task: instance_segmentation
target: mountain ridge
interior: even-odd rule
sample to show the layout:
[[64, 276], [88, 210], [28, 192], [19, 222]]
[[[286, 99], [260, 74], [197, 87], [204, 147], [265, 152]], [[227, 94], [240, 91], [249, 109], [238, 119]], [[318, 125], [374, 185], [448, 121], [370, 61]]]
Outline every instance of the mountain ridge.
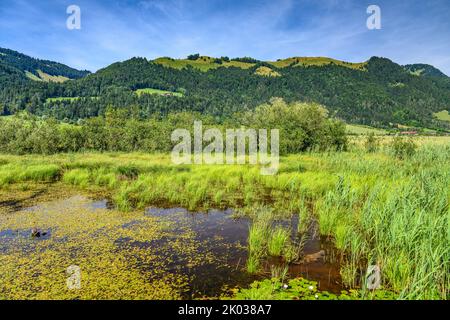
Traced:
[[[335, 64], [341, 66], [353, 69], [364, 71], [367, 64], [372, 58], [381, 58], [373, 56], [366, 61], [360, 62], [350, 62], [329, 57], [317, 56], [297, 56], [277, 59], [276, 61], [269, 61], [258, 60], [250, 57], [238, 58], [234, 58], [222, 57], [218, 58], [209, 56], [203, 56], [198, 54], [198, 59], [181, 58], [177, 59], [169, 57], [159, 57], [150, 61], [178, 69], [185, 67], [189, 65], [196, 67], [200, 70], [204, 71], [222, 66], [227, 67], [239, 67], [247, 69], [261, 63], [270, 65], [277, 68], [282, 68], [290, 66], [300, 67], [315, 66], [322, 66]], [[437, 68], [431, 65], [422, 63], [401, 65], [405, 70], [415, 75], [420, 76], [449, 77]], [[250, 62], [244, 60], [254, 60]]]
[[413, 74], [421, 76], [436, 77], [444, 77], [448, 78], [448, 76], [440, 70], [432, 65], [420, 63], [415, 63], [417, 64], [410, 64], [402, 66], [405, 68], [405, 69]]
[[21, 77], [16, 81], [12, 81], [21, 71], [16, 68], [0, 64], [0, 80], [10, 84], [0, 91], [0, 113], [11, 114], [22, 110], [72, 121], [106, 113], [107, 107], [124, 108], [137, 107], [144, 118], [157, 114], [164, 115], [172, 112], [193, 111], [211, 115], [223, 122], [236, 114], [256, 107], [274, 97], [280, 97], [288, 101], [311, 101], [323, 104], [334, 117], [353, 123], [384, 127], [397, 123], [415, 126], [435, 126], [440, 124], [433, 115], [450, 107], [450, 78], [443, 76], [431, 76], [427, 73], [413, 74], [411, 66], [406, 68], [386, 58], [374, 57], [363, 63], [352, 63], [324, 57], [298, 57], [268, 61], [261, 61], [247, 57], [230, 59], [226, 57], [215, 58], [191, 54], [187, 59], [159, 58], [152, 60], [137, 57], [114, 63], [91, 74], [83, 74], [80, 78], [62, 83], [35, 81]]
[[61, 82], [73, 79], [79, 79], [91, 73], [86, 70], [78, 70], [61, 63], [42, 59], [34, 58], [13, 50], [0, 47], [0, 63], [9, 67], [16, 69], [32, 80], [39, 81], [46, 81]]

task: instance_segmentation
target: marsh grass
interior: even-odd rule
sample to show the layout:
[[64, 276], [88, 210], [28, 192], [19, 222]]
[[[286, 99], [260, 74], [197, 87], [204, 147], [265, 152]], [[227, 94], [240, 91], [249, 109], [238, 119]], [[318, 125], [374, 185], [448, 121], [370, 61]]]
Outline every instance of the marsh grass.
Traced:
[[306, 203], [306, 202], [305, 198], [301, 199], [298, 207], [298, 216], [299, 214], [297, 228], [298, 233], [303, 234], [305, 234], [309, 229], [311, 225], [312, 219], [312, 215]]
[[318, 213], [321, 234], [333, 236], [337, 247], [350, 253], [350, 259], [341, 271], [345, 283], [356, 286], [355, 280], [362, 261], [368, 261], [368, 264], [378, 263], [382, 270], [383, 285], [399, 293], [401, 298], [412, 299], [446, 299], [448, 295], [449, 254], [448, 247], [448, 207], [450, 172], [448, 159], [442, 153], [449, 155], [448, 149], [434, 149], [425, 148], [396, 166], [397, 171], [387, 179], [380, 180], [365, 188], [359, 188], [358, 184], [347, 178], [340, 179], [334, 190], [328, 192], [324, 199], [317, 202], [316, 207]]
[[268, 251], [269, 255], [276, 256], [282, 256], [283, 252], [285, 248], [289, 243], [290, 235], [290, 231], [283, 227], [278, 226], [271, 231], [270, 234], [268, 242]]
[[255, 255], [250, 254], [247, 260], [247, 264], [246, 262], [247, 268], [247, 272], [251, 274], [255, 274], [259, 272], [260, 271], [261, 263], [261, 258]]
[[129, 179], [136, 179], [140, 173], [140, 172], [139, 168], [131, 164], [132, 165], [122, 165], [118, 167], [117, 168], [117, 173], [120, 175]]
[[260, 223], [255, 223], [250, 227], [249, 234], [249, 251], [251, 255], [262, 257], [265, 254], [267, 247], [268, 236], [270, 232], [267, 226]]
[[[359, 279], [369, 264], [377, 263], [381, 267], [383, 287], [398, 292], [401, 299], [448, 299], [450, 266], [448, 219], [449, 215], [450, 147], [449, 140], [438, 139], [432, 143], [416, 140], [417, 150], [407, 157], [398, 157], [390, 151], [392, 138], [380, 138], [380, 146], [376, 152], [367, 153], [362, 145], [353, 145], [351, 152], [307, 153], [282, 157], [279, 174], [272, 176], [261, 176], [257, 167], [228, 165], [218, 166], [176, 166], [171, 164], [169, 155], [133, 153], [83, 154], [63, 154], [51, 156], [20, 156], [0, 155], [0, 190], [5, 192], [16, 184], [25, 189], [32, 188], [34, 184], [61, 181], [61, 184], [89, 190], [99, 188], [105, 191], [121, 211], [130, 211], [153, 204], [174, 205], [196, 210], [213, 207], [236, 208], [254, 220], [249, 232], [249, 257], [247, 264], [249, 271], [256, 272], [260, 269], [261, 259], [271, 251], [279, 254], [284, 238], [282, 233], [271, 239], [273, 219], [288, 218], [293, 214], [299, 214], [298, 232], [305, 234], [313, 221], [317, 221], [320, 233], [332, 239], [337, 247], [345, 253], [346, 260], [341, 271], [344, 280], [353, 286], [361, 286], [364, 279]], [[295, 259], [299, 250], [287, 245], [281, 251], [285, 260]]]
[[46, 165], [42, 164], [28, 165], [30, 166], [15, 164], [8, 164], [0, 167], [0, 186], [5, 186], [16, 183], [29, 181], [32, 182], [52, 182], [57, 180], [60, 174], [60, 168], [56, 165], [50, 164]]
[[274, 211], [268, 208], [262, 207], [260, 208], [254, 208], [252, 213], [253, 215], [253, 221], [249, 229], [248, 243], [249, 253], [249, 257], [247, 263], [247, 271], [250, 273], [255, 273], [259, 271], [261, 262], [261, 259], [267, 255], [268, 245], [268, 241], [271, 234], [271, 228], [273, 220], [272, 215]]
[[75, 169], [65, 173], [63, 177], [63, 182], [83, 188], [84, 188], [88, 187], [90, 180], [90, 174], [89, 170], [85, 169]]

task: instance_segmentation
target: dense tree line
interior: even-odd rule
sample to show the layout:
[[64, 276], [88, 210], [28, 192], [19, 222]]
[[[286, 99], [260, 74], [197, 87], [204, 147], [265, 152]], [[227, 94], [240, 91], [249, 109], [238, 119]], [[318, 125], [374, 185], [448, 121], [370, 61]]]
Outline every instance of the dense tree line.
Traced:
[[182, 128], [187, 129], [193, 134], [194, 121], [202, 121], [204, 130], [210, 127], [219, 128], [224, 134], [226, 129], [237, 128], [269, 129], [280, 129], [280, 150], [282, 154], [293, 153], [310, 149], [327, 149], [340, 150], [346, 147], [345, 127], [343, 123], [328, 118], [326, 110], [321, 106], [315, 104], [293, 103], [289, 105], [281, 99], [272, 99], [270, 103], [261, 106], [244, 114], [236, 114], [223, 124], [217, 122], [213, 117], [191, 112], [171, 113], [164, 117], [155, 115], [146, 119], [141, 117], [139, 108], [121, 109], [108, 108], [103, 116], [93, 117], [87, 119], [79, 120], [77, 124], [70, 124], [58, 122], [55, 118], [42, 118], [26, 113], [21, 113], [13, 117], [0, 119], [0, 152], [19, 154], [37, 153], [42, 154], [50, 154], [62, 152], [95, 151], [116, 151], [131, 152], [135, 151], [152, 152], [170, 152], [177, 142], [170, 141], [173, 130]]
[[[74, 123], [80, 119], [104, 115], [109, 106], [128, 109], [137, 106], [141, 117], [150, 118], [156, 114], [165, 115], [171, 112], [190, 111], [210, 115], [215, 119], [222, 122], [237, 112], [249, 111], [275, 97], [281, 97], [287, 102], [297, 101], [316, 102], [325, 106], [332, 115], [350, 122], [378, 126], [387, 126], [391, 123], [398, 123], [415, 126], [437, 127], [432, 114], [448, 108], [450, 101], [450, 80], [446, 77], [421, 77], [413, 75], [400, 66], [387, 59], [373, 58], [368, 62], [366, 71], [356, 70], [332, 64], [323, 66], [272, 68], [282, 75], [278, 77], [267, 77], [256, 75], [255, 70], [264, 63], [260, 62], [252, 68], [222, 67], [203, 72], [189, 66], [181, 70], [167, 67], [139, 58], [134, 58], [121, 63], [116, 63], [89, 76], [62, 84], [52, 83], [38, 83], [17, 78], [0, 75], [0, 113], [11, 114], [24, 110], [37, 115], [44, 115]], [[137, 96], [134, 91], [143, 88], [150, 88], [182, 92], [184, 97], [162, 96], [145, 94]], [[53, 97], [81, 97], [79, 99], [48, 102]]]

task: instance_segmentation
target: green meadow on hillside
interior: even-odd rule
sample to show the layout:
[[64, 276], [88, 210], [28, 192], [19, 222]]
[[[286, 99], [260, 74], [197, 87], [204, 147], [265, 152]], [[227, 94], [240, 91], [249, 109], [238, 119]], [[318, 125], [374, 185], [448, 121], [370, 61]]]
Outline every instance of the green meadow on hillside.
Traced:
[[[214, 58], [206, 56], [199, 56], [196, 60], [184, 59], [175, 59], [164, 57], [153, 60], [156, 63], [173, 68], [180, 69], [191, 66], [202, 71], [207, 71], [211, 69], [216, 69], [220, 67], [236, 67], [246, 69], [253, 67], [256, 63], [254, 62], [248, 62], [232, 60], [223, 60], [220, 58]], [[356, 63], [347, 62], [330, 58], [320, 57], [291, 57], [293, 58], [281, 59], [274, 61], [263, 62], [274, 66], [277, 68], [282, 68], [295, 66], [296, 67], [318, 66], [335, 65], [346, 67], [352, 69], [364, 71], [367, 63], [366, 62]]]
[[49, 82], [62, 83], [71, 79], [68, 78], [63, 76], [53, 76], [46, 73], [40, 70], [37, 70], [38, 76], [28, 71], [25, 72], [26, 76], [30, 79], [34, 81], [40, 81]]
[[179, 92], [175, 92], [163, 90], [156, 89], [150, 88], [146, 88], [142, 89], [139, 89], [135, 91], [138, 96], [140, 96], [144, 94], [153, 94], [165, 96], [166, 95], [180, 97], [184, 96], [183, 95], [183, 94]]
[[442, 121], [446, 121], [450, 122], [450, 115], [448, 111], [447, 110], [443, 110], [443, 111], [436, 113], [434, 115], [437, 119]]
[[54, 102], [67, 101], [74, 101], [78, 99], [80, 99], [80, 97], [57, 97], [53, 98], [47, 98], [46, 101], [48, 103]]
[[202, 71], [207, 71], [211, 69], [216, 69], [220, 67], [236, 67], [244, 69], [247, 69], [253, 66], [255, 64], [236, 61], [230, 61], [218, 63], [215, 62], [215, 58], [204, 56], [202, 56], [195, 60], [183, 59], [161, 58], [154, 60], [155, 63], [160, 64], [164, 66], [173, 68], [178, 69], [182, 69], [188, 67], [186, 66], [191, 66]]
[[279, 68], [290, 66], [302, 67], [311, 66], [317, 66], [336, 65], [346, 67], [351, 69], [360, 70], [364, 71], [367, 63], [365, 62], [359, 63], [355, 63], [347, 62], [330, 58], [322, 57], [291, 57], [293, 58], [281, 59], [275, 62], [268, 62], [271, 64]]
[[96, 97], [54, 97], [52, 98], [48, 98], [46, 99], [46, 103], [64, 102], [66, 101], [71, 102], [76, 101], [80, 99], [84, 99], [86, 98], [95, 100], [100, 98]]

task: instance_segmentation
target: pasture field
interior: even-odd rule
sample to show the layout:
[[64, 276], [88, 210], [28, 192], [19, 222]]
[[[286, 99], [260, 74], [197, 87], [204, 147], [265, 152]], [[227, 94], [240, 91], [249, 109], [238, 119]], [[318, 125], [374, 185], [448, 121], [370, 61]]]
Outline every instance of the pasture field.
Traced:
[[165, 94], [174, 96], [181, 97], [183, 96], [183, 94], [179, 92], [175, 92], [163, 90], [156, 89], [150, 88], [146, 88], [142, 89], [139, 89], [135, 91], [137, 95], [148, 94], [167, 95]]
[[39, 75], [40, 79], [41, 79], [46, 82], [52, 82], [61, 83], [70, 80], [69, 78], [62, 76], [55, 76], [47, 74], [46, 73], [41, 71], [42, 70], [37, 70], [37, 72]]
[[277, 72], [268, 67], [262, 66], [255, 70], [255, 74], [262, 76], [271, 77], [280, 77], [281, 75]]
[[42, 70], [37, 70], [38, 76], [28, 71], [25, 72], [25, 75], [30, 79], [34, 81], [40, 81], [49, 82], [62, 83], [71, 79], [68, 78], [63, 76], [53, 76], [41, 71]]
[[58, 102], [65, 101], [74, 101], [78, 99], [80, 99], [80, 97], [57, 97], [53, 98], [48, 98], [46, 99], [46, 103]]
[[[193, 67], [202, 71], [207, 71], [211, 69], [216, 69], [222, 67], [235, 67], [245, 69], [253, 67], [256, 63], [229, 60], [231, 61], [222, 61], [222, 63], [215, 63], [215, 59], [207, 56], [201, 56], [195, 60], [184, 59], [160, 58], [153, 61], [155, 62], [171, 68], [180, 69], [187, 67], [188, 65]], [[366, 70], [367, 62], [357, 63], [352, 63], [324, 57], [291, 57], [293, 58], [282, 59], [275, 61], [267, 61], [267, 63], [277, 68], [284, 68], [290, 66], [302, 67], [313, 66], [318, 66], [337, 65], [357, 70]]]
[[375, 128], [367, 126], [359, 125], [355, 125], [347, 124], [346, 127], [347, 133], [350, 135], [364, 135], [372, 133], [376, 135], [385, 135], [389, 132], [385, 131], [387, 130]]
[[437, 119], [442, 121], [446, 121], [450, 122], [450, 115], [448, 111], [447, 110], [443, 110], [443, 111], [436, 113], [434, 115]]
[[214, 58], [209, 57], [205, 56], [201, 56], [196, 60], [181, 59], [161, 58], [154, 60], [154, 62], [170, 68], [181, 69], [188, 67], [186, 66], [191, 66], [201, 71], [205, 72], [212, 69], [216, 69], [220, 67], [236, 67], [244, 69], [250, 68], [255, 64], [237, 61], [233, 61], [223, 62], [222, 64], [214, 63]]
[[28, 71], [25, 72], [25, 73], [28, 78], [35, 81], [43, 81], [42, 79], [32, 73]]
[[[75, 100], [86, 98], [84, 97], [56, 97], [52, 98], [48, 98], [46, 99], [46, 103], [60, 102], [63, 101], [77, 101]], [[90, 99], [98, 99], [98, 97], [87, 97]]]
[[357, 63], [347, 62], [335, 59], [323, 57], [293, 57], [291, 58], [283, 59], [273, 62], [268, 62], [271, 64], [279, 68], [287, 67], [291, 65], [298, 66], [321, 66], [332, 65], [332, 64], [341, 66], [346, 67], [352, 69], [365, 71], [367, 63], [365, 62]]
[[[405, 137], [405, 139], [413, 141], [417, 146], [447, 146], [450, 142], [450, 136], [415, 136], [411, 137]], [[363, 148], [365, 143], [366, 139], [364, 135], [358, 135], [356, 136], [349, 136], [349, 142], [352, 148], [358, 149]], [[376, 138], [379, 145], [382, 148], [388, 149], [388, 146], [392, 143], [396, 136], [380, 136]]]
[[[173, 270], [160, 261], [161, 257], [147, 252], [145, 243], [159, 243], [169, 228], [179, 226], [173, 222], [163, 221], [141, 214], [151, 207], [168, 208], [184, 208], [192, 212], [233, 209], [239, 228], [239, 221], [250, 221], [247, 241], [244, 245], [246, 261], [240, 261], [234, 270], [258, 281], [251, 286], [243, 285], [222, 298], [301, 298], [350, 298], [448, 299], [450, 284], [450, 231], [449, 227], [450, 167], [450, 137], [435, 137], [418, 139], [416, 153], [399, 158], [388, 142], [379, 145], [375, 152], [366, 152], [363, 142], [352, 143], [348, 152], [312, 152], [281, 157], [279, 174], [272, 176], [262, 176], [258, 167], [246, 165], [173, 165], [169, 154], [119, 153], [97, 153], [59, 154], [50, 156], [28, 155], [24, 156], [0, 155], [0, 250], [5, 250], [1, 257], [0, 298], [75, 298], [54, 275], [45, 275], [44, 269], [52, 265], [61, 268], [71, 261], [64, 252], [74, 250], [73, 255], [83, 257], [86, 277], [93, 280], [77, 298], [100, 298], [112, 289], [118, 298], [182, 298], [193, 281], [177, 269]], [[312, 227], [316, 229], [321, 238], [330, 243], [337, 253], [333, 262], [338, 265], [340, 288], [347, 290], [342, 294], [320, 293], [316, 283], [290, 277], [288, 270], [294, 265], [304, 263], [311, 257], [303, 253]], [[36, 244], [43, 250], [49, 246], [42, 256], [20, 255], [17, 250], [10, 252], [2, 239], [32, 227], [34, 223], [47, 228], [58, 240], [40, 241]], [[173, 250], [190, 250], [189, 269], [203, 262], [216, 259], [201, 250], [193, 233], [188, 232], [176, 240], [190, 244]], [[61, 208], [51, 202], [76, 194], [108, 199], [109, 206], [94, 214], [86, 212], [85, 198], [73, 198]], [[381, 287], [368, 295], [365, 292], [365, 273], [369, 265], [379, 266], [381, 273]], [[150, 282], [134, 269], [143, 265], [154, 265]], [[283, 266], [264, 271], [266, 261], [277, 258]], [[59, 284], [44, 295], [39, 289], [54, 280]], [[118, 254], [116, 246], [125, 240], [129, 241], [126, 253]], [[36, 286], [26, 286], [32, 274], [42, 274]], [[283, 280], [291, 283], [291, 291], [280, 290]], [[43, 206], [41, 215], [32, 215], [34, 205]], [[114, 266], [109, 277], [103, 273], [112, 262]], [[105, 252], [104, 258], [88, 259], [99, 252]], [[314, 295], [306, 294], [301, 290], [304, 286], [312, 289]], [[132, 283], [121, 297], [118, 292], [128, 283]], [[295, 226], [275, 222], [296, 220]]]

